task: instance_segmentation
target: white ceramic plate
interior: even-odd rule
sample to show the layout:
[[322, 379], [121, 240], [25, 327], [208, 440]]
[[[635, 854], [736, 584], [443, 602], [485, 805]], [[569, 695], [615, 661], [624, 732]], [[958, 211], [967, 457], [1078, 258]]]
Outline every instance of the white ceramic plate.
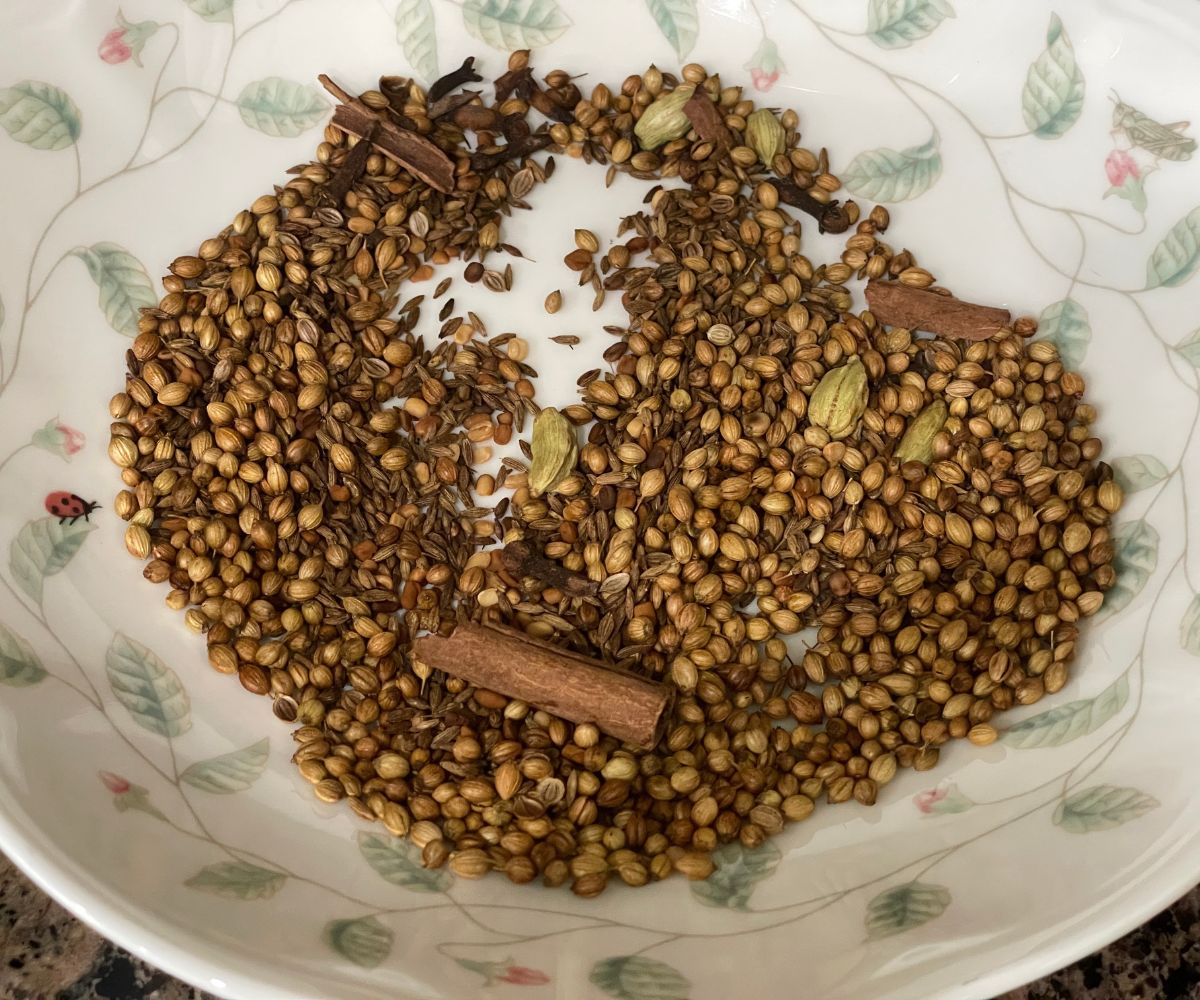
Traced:
[[[59, 3], [7, 0], [0, 17], [0, 260], [0, 813], [0, 845], [58, 900], [133, 952], [217, 994], [247, 998], [537, 996], [633, 1000], [796, 995], [828, 998], [986, 996], [1070, 962], [1141, 922], [1200, 879], [1200, 801], [1189, 765], [1200, 753], [1200, 623], [1199, 470], [1195, 437], [1200, 357], [1200, 163], [1188, 118], [1200, 121], [1200, 6], [1190, 1], [980, 5], [958, 0], [656, 0], [598, 3], [563, 0], [141, 0]], [[893, 205], [893, 242], [919, 248], [921, 261], [961, 295], [1033, 313], [1087, 378], [1107, 445], [1130, 495], [1119, 533], [1120, 585], [1089, 637], [1067, 691], [1008, 719], [1005, 739], [986, 750], [954, 745], [934, 774], [904, 774], [873, 809], [830, 808], [753, 854], [727, 853], [713, 882], [692, 887], [680, 880], [582, 902], [568, 893], [427, 873], [344, 811], [318, 808], [288, 762], [290, 738], [259, 701], [208, 668], [202, 649], [123, 552], [121, 525], [107, 508], [64, 526], [43, 505], [56, 491], [107, 504], [118, 482], [105, 457], [107, 397], [118, 388], [135, 307], [155, 300], [151, 279], [310, 154], [329, 108], [313, 81], [320, 70], [359, 90], [385, 71], [431, 76], [478, 52], [493, 76], [504, 66], [496, 46], [533, 45], [538, 68], [569, 67], [615, 83], [638, 67], [699, 59], [774, 105], [798, 107], [808, 145], [824, 146], [853, 194]], [[545, 398], [561, 402], [604, 342], [584, 301], [550, 320], [539, 307], [549, 288], [573, 286], [558, 262], [577, 223], [607, 234], [643, 194], [632, 181], [603, 194], [598, 174], [571, 163], [511, 230], [528, 255], [511, 297], [478, 302], [493, 329], [516, 328], [533, 340]], [[563, 331], [585, 338], [574, 354], [545, 340]]]

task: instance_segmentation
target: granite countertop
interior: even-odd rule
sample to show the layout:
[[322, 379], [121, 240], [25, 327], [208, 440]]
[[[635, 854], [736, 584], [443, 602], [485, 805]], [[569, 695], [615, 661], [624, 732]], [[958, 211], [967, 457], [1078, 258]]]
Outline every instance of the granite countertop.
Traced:
[[[141, 961], [92, 932], [47, 897], [0, 855], [0, 1000], [210, 1000], [210, 995], [184, 984]], [[1200, 891], [1197, 887], [1164, 913], [1105, 949], [1057, 973], [1005, 995], [1002, 1000], [1170, 1000], [1200, 996]]]

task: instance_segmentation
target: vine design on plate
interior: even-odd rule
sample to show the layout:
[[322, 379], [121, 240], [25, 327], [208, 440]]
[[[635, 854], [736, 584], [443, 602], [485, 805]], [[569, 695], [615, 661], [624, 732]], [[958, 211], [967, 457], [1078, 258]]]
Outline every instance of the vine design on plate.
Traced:
[[[362, 861], [391, 885], [415, 894], [398, 907], [380, 907], [214, 835], [204, 819], [208, 803], [249, 790], [264, 774], [270, 745], [265, 738], [219, 756], [182, 762], [191, 725], [190, 699], [179, 677], [156, 653], [131, 636], [113, 635], [103, 667], [80, 659], [61, 641], [47, 610], [46, 591], [87, 541], [92, 525], [46, 517], [30, 520], [10, 543], [8, 575], [0, 585], [39, 628], [42, 642], [55, 643], [68, 674], [49, 670], [33, 645], [7, 624], [0, 625], [0, 686], [31, 690], [50, 681], [65, 686], [95, 709], [139, 762], [136, 778], [101, 770], [101, 787], [128, 822], [160, 823], [206, 847], [207, 862], [181, 880], [187, 888], [251, 906], [302, 882], [347, 905], [322, 931], [327, 948], [363, 969], [387, 962], [398, 933], [393, 924], [434, 911], [454, 911], [481, 933], [478, 940], [442, 941], [435, 948], [475, 985], [541, 986], [550, 976], [514, 961], [519, 948], [562, 935], [608, 930], [639, 931], [651, 940], [642, 950], [595, 961], [588, 979], [601, 993], [623, 1000], [686, 1000], [693, 985], [675, 966], [648, 954], [680, 941], [740, 936], [750, 917], [766, 918], [754, 932], [790, 926], [848, 900], [861, 907], [867, 938], [876, 943], [934, 922], [953, 904], [950, 888], [929, 879], [931, 871], [962, 849], [1011, 823], [1038, 815], [1056, 835], [1102, 832], [1135, 822], [1160, 804], [1147, 791], [1100, 782], [1098, 773], [1121, 746], [1137, 720], [1143, 697], [1146, 640], [1168, 583], [1182, 576], [1193, 596], [1178, 627], [1181, 646], [1200, 656], [1200, 597], [1187, 574], [1188, 537], [1177, 557], [1160, 559], [1161, 539], [1150, 514], [1174, 488], [1186, 511], [1189, 488], [1184, 463], [1198, 420], [1194, 409], [1184, 445], [1174, 458], [1142, 451], [1113, 460], [1126, 492], [1143, 495], [1139, 519], [1123, 522], [1114, 537], [1120, 579], [1108, 602], [1108, 614], [1136, 608], [1146, 615], [1139, 642], [1127, 665], [1096, 692], [1027, 717], [1002, 733], [1002, 745], [1017, 752], [1093, 740], [1079, 760], [1032, 787], [992, 801], [945, 782], [914, 797], [915, 808], [931, 817], [1019, 802], [1016, 813], [869, 880], [813, 896], [764, 905], [762, 899], [782, 858], [776, 844], [727, 844], [714, 853], [714, 876], [688, 887], [698, 904], [730, 911], [728, 927], [711, 933], [534, 906], [508, 906], [459, 900], [456, 879], [445, 869], [425, 869], [413, 843], [363, 829], [356, 840]], [[945, 164], [934, 106], [968, 130], [1004, 191], [1013, 219], [1029, 247], [1064, 283], [1061, 298], [1041, 314], [1041, 336], [1056, 342], [1068, 368], [1082, 364], [1093, 336], [1089, 312], [1110, 295], [1130, 304], [1181, 386], [1200, 402], [1200, 330], [1173, 344], [1152, 323], [1140, 297], [1165, 293], [1192, 280], [1200, 263], [1200, 207], [1186, 213], [1161, 235], [1136, 283], [1121, 289], [1088, 277], [1085, 223], [1131, 237], [1142, 234], [1087, 211], [1049, 204], [1010, 180], [996, 149], [1004, 142], [1058, 140], [1078, 122], [1090, 96], [1065, 23], [1053, 13], [1043, 36], [1030, 39], [1029, 71], [1010, 108], [1025, 130], [990, 135], [940, 91], [890, 67], [901, 52], [952, 26], [957, 13], [949, 0], [864, 0], [865, 28], [842, 30], [812, 17], [801, 0], [788, 0], [802, 28], [882, 78], [912, 107], [923, 123], [905, 144], [859, 152], [841, 173], [849, 189], [859, 197], [895, 202], [919, 197], [940, 181]], [[15, 142], [74, 161], [74, 186], [38, 236], [15, 310], [16, 329], [0, 364], [0, 393], [15, 377], [29, 317], [63, 261], [79, 258], [97, 287], [100, 312], [113, 332], [135, 336], [139, 309], [155, 302], [153, 286], [137, 255], [111, 241], [69, 248], [47, 265], [43, 252], [64, 214], [112, 182], [152, 166], [186, 146], [222, 104], [235, 110], [247, 127], [267, 136], [294, 137], [322, 123], [329, 105], [315, 88], [275, 76], [251, 81], [232, 97], [223, 93], [237, 49], [245, 38], [283, 12], [293, 0], [246, 27], [234, 0], [183, 0], [180, 13], [188, 28], [229, 34], [220, 84], [214, 92], [163, 83], [179, 45], [181, 23], [127, 22], [121, 15], [100, 48], [106, 63], [157, 61], [141, 136], [120, 168], [85, 185], [78, 144], [86, 118], [66, 90], [30, 79], [0, 88], [0, 125]], [[437, 16], [456, 9], [472, 36], [499, 50], [550, 44], [572, 23], [558, 0], [400, 0], [389, 12], [398, 46], [419, 75], [431, 80], [438, 73]], [[1106, 167], [1112, 191], [1144, 211], [1144, 178], [1163, 160], [1186, 161], [1196, 148], [1183, 123], [1162, 125], [1116, 98], [1113, 134], [1122, 157]], [[680, 62], [692, 51], [701, 30], [697, 0], [645, 0], [645, 11]], [[162, 104], [180, 93], [197, 93], [207, 100], [200, 122], [183, 139], [150, 156], [149, 131]], [[1048, 254], [1021, 220], [1017, 204], [1066, 222], [1080, 236], [1078, 258], [1063, 263]], [[769, 91], [787, 69], [756, 0], [749, 2], [761, 34], [745, 67], [756, 90]], [[54, 418], [31, 432], [31, 439], [0, 462], [0, 471], [29, 448], [68, 459], [85, 446], [81, 434]], [[519, 910], [560, 919], [554, 930], [528, 933], [510, 919]], [[103, 694], [93, 677], [103, 669], [111, 695]]]

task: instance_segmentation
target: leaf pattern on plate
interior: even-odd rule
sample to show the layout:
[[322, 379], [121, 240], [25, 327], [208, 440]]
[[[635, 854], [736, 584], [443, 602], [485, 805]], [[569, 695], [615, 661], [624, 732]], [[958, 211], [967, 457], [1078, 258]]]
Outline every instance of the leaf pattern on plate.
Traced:
[[155, 306], [158, 301], [151, 282], [143, 265], [123, 247], [111, 242], [103, 242], [75, 249], [74, 255], [83, 261], [99, 292], [99, 305], [112, 329], [128, 337], [137, 337], [138, 323], [141, 309]]
[[17, 585], [40, 606], [43, 599], [44, 578], [60, 573], [75, 555], [95, 526], [85, 521], [64, 524], [52, 516], [28, 522], [10, 545], [10, 571]]
[[1050, 305], [1044, 309], [1039, 318], [1039, 336], [1057, 346], [1064, 365], [1067, 369], [1078, 370], [1086, 356], [1092, 333], [1087, 312], [1079, 302], [1072, 298], [1066, 298]]
[[[1198, 329], [1177, 346], [1178, 353], [1194, 366], [1200, 368], [1200, 329]], [[2, 306], [0, 304], [0, 324], [3, 317]]]
[[885, 890], [877, 895], [868, 903], [865, 921], [869, 939], [878, 939], [891, 936], [922, 925], [940, 916], [951, 902], [951, 895], [948, 889], [938, 885], [920, 883], [915, 881]]
[[332, 920], [324, 928], [324, 940], [334, 951], [355, 964], [364, 968], [375, 968], [385, 960], [390, 952], [394, 939], [394, 933], [375, 917]]
[[588, 979], [600, 989], [619, 1000], [688, 1000], [691, 984], [680, 972], [664, 962], [642, 956], [617, 956], [595, 962]]
[[1002, 736], [1002, 741], [1009, 746], [1020, 749], [1034, 749], [1044, 747], [1057, 747], [1094, 732], [1115, 715], [1127, 702], [1129, 695], [1128, 675], [1123, 673], [1116, 681], [1093, 698], [1076, 700], [1050, 709], [1028, 718], [1006, 730]]
[[1180, 638], [1181, 646], [1191, 654], [1200, 656], [1200, 594], [1195, 594], [1190, 603], [1181, 622], [1180, 631]]
[[1170, 472], [1160, 460], [1149, 454], [1138, 454], [1130, 456], [1124, 456], [1114, 459], [1111, 463], [1116, 481], [1127, 495], [1149, 487], [1166, 478]]
[[464, 24], [472, 35], [489, 46], [504, 51], [523, 48], [535, 48], [549, 44], [563, 34], [572, 23], [555, 0], [465, 0], [463, 7]]
[[745, 848], [740, 842], [735, 840], [717, 849], [710, 855], [717, 868], [707, 880], [691, 882], [689, 888], [698, 901], [709, 906], [745, 910], [756, 884], [774, 872], [782, 857], [778, 848], [769, 840], [754, 848]]
[[887, 148], [879, 148], [860, 153], [840, 175], [849, 190], [857, 196], [883, 202], [894, 202], [916, 198], [930, 188], [942, 174], [942, 163], [936, 135], [923, 144], [898, 151]]
[[15, 687], [27, 687], [37, 684], [45, 678], [47, 674], [38, 656], [25, 640], [7, 627], [0, 623], [0, 684]]
[[884, 48], [899, 48], [906, 47], [930, 34], [944, 19], [956, 17], [954, 9], [948, 0], [869, 0], [867, 36], [876, 44]]
[[168, 738], [178, 736], [191, 728], [190, 700], [176, 673], [164, 664], [150, 649], [121, 633], [116, 633], [106, 655], [107, 675], [114, 694], [143, 728]]
[[0, 89], [0, 125], [17, 141], [39, 150], [60, 150], [72, 146], [78, 139], [82, 131], [81, 112], [64, 90], [52, 85], [38, 81], [26, 80], [9, 87]]
[[699, 32], [698, 0], [646, 0], [646, 5], [663, 35], [671, 45], [680, 60], [684, 59], [694, 47]]
[[1057, 14], [1052, 14], [1046, 38], [1046, 48], [1030, 67], [1022, 94], [1022, 109], [1025, 123], [1035, 136], [1045, 139], [1058, 139], [1077, 121], [1082, 111], [1085, 93], [1085, 80], [1076, 60], [1073, 47]]
[[416, 71], [429, 82], [438, 77], [438, 53], [435, 21], [431, 0], [400, 0], [395, 13], [395, 23], [397, 39], [406, 58]]
[[1134, 819], [1159, 806], [1159, 800], [1134, 788], [1098, 785], [1071, 794], [1059, 804], [1053, 816], [1053, 823], [1071, 833], [1080, 834], [1111, 829]]
[[419, 892], [443, 892], [453, 885], [453, 876], [445, 868], [429, 869], [422, 866], [420, 850], [408, 840], [361, 831], [358, 835], [359, 849], [365, 859], [378, 874], [391, 883]]
[[197, 14], [206, 20], [213, 22], [231, 22], [233, 18], [233, 6], [234, 0], [184, 0], [185, 4]]
[[184, 882], [187, 887], [229, 898], [247, 901], [270, 898], [280, 890], [288, 878], [285, 874], [241, 860], [235, 860], [216, 863], [205, 867]]
[[246, 84], [235, 102], [245, 124], [269, 136], [291, 138], [299, 135], [323, 121], [329, 111], [329, 104], [314, 87], [278, 77], [268, 77]]
[[238, 750], [192, 764], [181, 773], [180, 779], [193, 787], [214, 794], [229, 794], [247, 789], [259, 778], [265, 769], [269, 754], [269, 738], [263, 738], [255, 743]]
[[1153, 251], [1147, 265], [1147, 290], [1162, 286], [1173, 287], [1182, 284], [1193, 275], [1200, 261], [1200, 206], [1176, 223]]
[[1157, 566], [1159, 539], [1158, 531], [1143, 518], [1135, 522], [1122, 523], [1113, 532], [1114, 557], [1113, 564], [1116, 571], [1116, 583], [1106, 594], [1098, 619], [1107, 618], [1125, 608], [1141, 591]]

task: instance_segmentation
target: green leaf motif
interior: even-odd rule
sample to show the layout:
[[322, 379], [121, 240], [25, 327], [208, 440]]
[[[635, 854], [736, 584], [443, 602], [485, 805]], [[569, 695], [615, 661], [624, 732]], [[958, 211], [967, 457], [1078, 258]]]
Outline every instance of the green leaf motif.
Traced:
[[137, 723], [147, 730], [166, 737], [175, 737], [187, 732], [191, 726], [189, 697], [175, 672], [168, 667], [148, 648], [121, 633], [116, 633], [106, 655], [107, 675], [115, 696], [129, 711]]
[[364, 858], [378, 874], [391, 883], [419, 892], [442, 892], [450, 888], [453, 883], [453, 876], [446, 869], [426, 869], [421, 864], [421, 851], [409, 841], [391, 837], [386, 837], [363, 831], [358, 834], [359, 849]]
[[1112, 829], [1138, 817], [1159, 806], [1159, 802], [1153, 797], [1136, 789], [1106, 785], [1098, 785], [1072, 794], [1060, 802], [1053, 816], [1053, 822], [1068, 832], [1076, 834]]
[[40, 606], [43, 599], [44, 578], [60, 573], [75, 555], [94, 526], [85, 521], [63, 523], [55, 517], [47, 517], [26, 523], [10, 546], [10, 571], [17, 585]]
[[1191, 278], [1200, 262], [1200, 206], [1176, 223], [1153, 251], [1147, 265], [1147, 289], [1178, 286]]
[[328, 114], [329, 104], [314, 87], [277, 77], [269, 77], [249, 83], [239, 94], [236, 103], [243, 121], [248, 126], [272, 137], [294, 137], [320, 123]]
[[869, 939], [878, 939], [891, 936], [920, 926], [940, 916], [951, 902], [951, 895], [948, 889], [938, 885], [910, 882], [881, 892], [868, 903], [865, 921]]
[[697, 0], [646, 0], [647, 7], [663, 35], [671, 45], [679, 59], [683, 59], [690, 53], [696, 41], [699, 29], [698, 6]]
[[924, 193], [935, 183], [942, 173], [942, 162], [936, 136], [924, 144], [897, 151], [887, 148], [880, 148], [860, 153], [841, 174], [842, 180], [853, 194], [876, 201], [891, 202], [913, 199]]
[[240, 860], [216, 863], [205, 867], [184, 882], [187, 887], [225, 897], [246, 901], [271, 898], [280, 890], [288, 877], [282, 873]]
[[599, 960], [590, 971], [589, 980], [600, 989], [619, 1000], [688, 1000], [691, 983], [675, 969], [663, 962], [642, 956], [620, 956]]
[[549, 44], [563, 34], [572, 23], [555, 0], [465, 0], [463, 7], [464, 24], [472, 35], [489, 46], [504, 51], [523, 48], [535, 48]]
[[1169, 473], [1164, 464], [1158, 459], [1148, 454], [1138, 454], [1114, 459], [1111, 463], [1115, 478], [1125, 493], [1129, 494], [1145, 489], [1166, 478]]
[[212, 22], [232, 22], [233, 18], [232, 11], [234, 0], [184, 0], [187, 6], [197, 14], [206, 20]]
[[739, 841], [733, 841], [712, 852], [711, 857], [717, 868], [707, 880], [690, 883], [691, 892], [703, 905], [745, 910], [756, 884], [773, 873], [781, 860], [781, 853], [775, 845], [768, 841], [755, 848], [746, 849]]
[[1071, 297], [1049, 305], [1039, 317], [1039, 333], [1042, 338], [1056, 345], [1065, 367], [1071, 370], [1078, 370], [1086, 356], [1092, 333], [1087, 312], [1081, 304]]
[[1057, 14], [1052, 14], [1047, 34], [1046, 48], [1030, 67], [1022, 95], [1022, 109], [1025, 123], [1034, 135], [1043, 139], [1056, 139], [1063, 135], [1078, 119], [1082, 111], [1085, 91], [1085, 82], [1070, 41]]
[[139, 261], [121, 246], [109, 241], [75, 249], [74, 255], [83, 261], [99, 292], [99, 305], [109, 325], [117, 332], [129, 337], [137, 337], [138, 323], [141, 309], [155, 306], [157, 302], [153, 287], [145, 269]]
[[955, 18], [955, 12], [948, 0], [869, 0], [867, 35], [876, 44], [884, 48], [903, 48], [927, 36], [946, 18]]
[[1180, 639], [1182, 647], [1188, 652], [1194, 655], [1200, 656], [1200, 594], [1196, 594], [1193, 598], [1188, 607], [1181, 622]]
[[0, 125], [17, 141], [39, 150], [60, 150], [72, 146], [81, 135], [81, 115], [78, 108], [67, 94], [59, 88], [43, 82], [27, 80], [0, 90]]
[[25, 640], [0, 623], [0, 684], [15, 687], [26, 687], [35, 685], [48, 676], [37, 655]]
[[1116, 583], [1106, 594], [1098, 618], [1107, 618], [1127, 607], [1143, 588], [1157, 566], [1159, 539], [1157, 530], [1143, 519], [1132, 523], [1121, 523], [1113, 533], [1114, 554], [1113, 565], [1116, 571]]
[[362, 968], [375, 968], [385, 960], [390, 952], [394, 939], [394, 933], [375, 917], [329, 921], [324, 930], [324, 940], [335, 952]]
[[397, 39], [407, 60], [420, 75], [432, 82], [438, 75], [438, 57], [436, 31], [434, 15], [430, 0], [400, 0], [396, 10], [395, 21]]
[[1093, 698], [1073, 701], [1037, 714], [1009, 728], [1002, 736], [1003, 743], [1018, 749], [1031, 749], [1060, 746], [1096, 731], [1117, 713], [1127, 702], [1129, 695], [1128, 677], [1123, 673], [1114, 683]]
[[267, 764], [269, 747], [269, 738], [264, 739], [234, 752], [194, 763], [184, 770], [180, 776], [181, 780], [194, 787], [213, 794], [229, 794], [247, 789], [261, 776]]
[[[1198, 329], [1175, 348], [1182, 357], [1194, 366], [1200, 368], [1200, 329]], [[0, 304], [0, 324], [3, 318], [2, 307]]]

